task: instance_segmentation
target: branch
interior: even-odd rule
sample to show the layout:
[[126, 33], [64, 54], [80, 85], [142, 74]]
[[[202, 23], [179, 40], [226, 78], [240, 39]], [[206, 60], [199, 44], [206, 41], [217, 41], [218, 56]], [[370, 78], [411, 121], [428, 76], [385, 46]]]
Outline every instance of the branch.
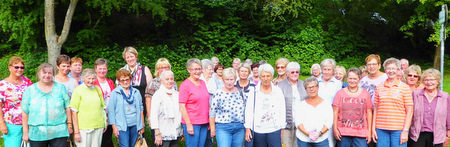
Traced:
[[100, 16], [100, 17], [97, 21], [92, 29], [92, 30], [96, 30], [95, 29], [100, 22], [100, 21], [103, 16], [104, 15]]
[[60, 38], [58, 39], [58, 43], [62, 44], [61, 45], [67, 40], [67, 36], [68, 36], [71, 24], [72, 19], [77, 5], [78, 0], [71, 0], [69, 7], [68, 7], [64, 23], [63, 30], [62, 30]]

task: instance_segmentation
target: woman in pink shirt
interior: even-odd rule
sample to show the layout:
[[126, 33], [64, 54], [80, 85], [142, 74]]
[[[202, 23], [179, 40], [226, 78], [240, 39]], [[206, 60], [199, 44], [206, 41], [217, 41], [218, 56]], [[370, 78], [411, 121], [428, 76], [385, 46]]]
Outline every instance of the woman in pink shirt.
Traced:
[[204, 147], [207, 136], [207, 131], [209, 120], [209, 100], [210, 96], [207, 89], [204, 81], [199, 79], [202, 72], [202, 68], [200, 60], [196, 58], [192, 58], [187, 61], [186, 67], [188, 71], [190, 76], [186, 80], [182, 82], [180, 86], [179, 97], [179, 101], [180, 109], [182, 116], [182, 121], [183, 129], [186, 141], [186, 146], [193, 147]]

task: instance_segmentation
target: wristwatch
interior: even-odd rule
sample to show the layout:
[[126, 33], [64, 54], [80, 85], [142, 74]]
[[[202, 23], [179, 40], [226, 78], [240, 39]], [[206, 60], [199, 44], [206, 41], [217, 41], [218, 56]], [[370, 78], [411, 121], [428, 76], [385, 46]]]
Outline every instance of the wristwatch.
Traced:
[[403, 129], [403, 131], [408, 132], [409, 132], [409, 129]]

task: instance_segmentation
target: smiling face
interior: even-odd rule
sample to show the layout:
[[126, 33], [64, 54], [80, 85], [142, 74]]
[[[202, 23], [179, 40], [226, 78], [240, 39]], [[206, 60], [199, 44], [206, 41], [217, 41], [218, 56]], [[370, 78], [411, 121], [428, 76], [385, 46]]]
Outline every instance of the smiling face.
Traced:
[[260, 78], [261, 80], [261, 85], [266, 86], [270, 86], [271, 84], [271, 82], [273, 78], [271, 73], [270, 72], [262, 71], [261, 72]]
[[258, 75], [259, 77], [258, 72], [259, 67], [254, 67], [252, 70], [253, 76], [257, 77]]
[[161, 66], [160, 64], [158, 68], [157, 72], [158, 70], [158, 75], [162, 73], [162, 72], [167, 70], [171, 70], [169, 65], [165, 64], [161, 64]]
[[235, 60], [232, 64], [233, 68], [236, 70], [239, 68], [240, 62], [236, 61]]
[[69, 63], [63, 62], [65, 63], [61, 63], [58, 67], [57, 65], [58, 73], [64, 74], [62, 75], [67, 75], [71, 69], [70, 63]]
[[347, 77], [347, 81], [349, 86], [350, 87], [352, 88], [357, 87], [360, 80], [360, 79], [357, 74], [353, 72], [349, 72]]
[[130, 87], [131, 83], [131, 78], [127, 76], [122, 76], [119, 78], [119, 82], [123, 89], [128, 89]]
[[326, 81], [332, 80], [330, 79], [333, 77], [334, 73], [333, 67], [330, 65], [326, 66], [325, 65], [322, 69], [323, 80]]
[[52, 68], [43, 68], [40, 72], [39, 76], [40, 82], [47, 83], [51, 83], [53, 78], [53, 73]]
[[196, 63], [192, 63], [191, 67], [190, 68], [189, 70], [188, 68], [188, 72], [190, 75], [190, 77], [194, 78], [196, 80], [200, 78], [202, 71], [201, 65]]
[[23, 64], [21, 63], [15, 63], [17, 64], [13, 64], [13, 65], [8, 67], [9, 70], [11, 75], [13, 75], [19, 77], [23, 75], [24, 69], [25, 68]]
[[128, 65], [132, 67], [136, 66], [137, 61], [137, 57], [132, 53], [126, 53], [125, 55], [125, 59]]
[[424, 77], [423, 82], [425, 86], [425, 89], [428, 90], [435, 90], [437, 89], [439, 85], [439, 81], [433, 76], [431, 75], [427, 75], [429, 76]]
[[286, 65], [282, 64], [277, 64], [276, 66], [276, 70], [279, 76], [286, 74]]
[[376, 74], [381, 68], [381, 64], [377, 62], [377, 60], [375, 59], [374, 59], [370, 60], [370, 61], [366, 63], [366, 67], [368, 72], [368, 74], [373, 75], [371, 74]]
[[72, 63], [71, 68], [71, 72], [75, 74], [80, 74], [82, 70], [82, 63], [76, 62], [74, 63]]
[[96, 79], [95, 75], [93, 74], [91, 75], [90, 75], [84, 78], [83, 81], [84, 84], [89, 87], [93, 86]]
[[292, 81], [297, 81], [299, 77], [299, 69], [293, 69], [289, 71], [288, 71], [287, 75], [289, 80]]
[[397, 73], [399, 69], [399, 67], [395, 64], [391, 63], [393, 64], [390, 64], [386, 65], [385, 72], [388, 77], [388, 79], [396, 79], [397, 77]]
[[344, 77], [344, 71], [340, 69], [336, 69], [334, 73], [334, 77], [338, 80], [341, 81], [345, 80], [343, 79]]
[[250, 72], [248, 68], [242, 67], [241, 67], [238, 72], [239, 78], [242, 79], [248, 79], [249, 75]]
[[172, 89], [172, 88], [174, 84], [174, 78], [172, 74], [165, 74], [163, 77], [163, 79], [161, 79], [161, 82], [164, 87], [168, 89]]
[[319, 77], [320, 75], [320, 68], [317, 66], [315, 66], [312, 70], [313, 76], [315, 77]]
[[206, 77], [211, 77], [214, 72], [214, 69], [212, 65], [208, 65], [206, 69], [203, 69], [203, 75]]
[[215, 71], [217, 72], [217, 76], [220, 76], [220, 78], [223, 74], [223, 70], [225, 70], [221, 67], [220, 67]]
[[106, 64], [99, 64], [101, 65], [97, 65], [95, 69], [95, 71], [98, 77], [103, 78], [105, 78], [107, 74], [108, 70], [108, 68]]
[[307, 83], [305, 88], [310, 98], [311, 97], [317, 97], [318, 95], [318, 85], [314, 83], [316, 82], [310, 82], [308, 83]]
[[418, 83], [416, 82], [418, 82], [420, 78], [417, 72], [415, 71], [409, 71], [409, 72], [406, 76], [406, 83], [409, 85], [414, 85]]

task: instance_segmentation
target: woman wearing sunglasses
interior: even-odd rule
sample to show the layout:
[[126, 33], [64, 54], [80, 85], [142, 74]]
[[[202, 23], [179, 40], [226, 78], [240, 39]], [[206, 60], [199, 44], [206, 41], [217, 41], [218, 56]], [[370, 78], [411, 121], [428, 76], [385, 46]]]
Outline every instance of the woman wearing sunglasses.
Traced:
[[404, 80], [406, 84], [408, 84], [412, 92], [413, 91], [417, 90], [422, 89], [426, 86], [422, 83], [421, 82], [421, 70], [420, 66], [416, 65], [411, 65], [406, 69], [404, 73], [405, 73], [403, 77], [403, 82]]
[[287, 77], [286, 71], [286, 67], [289, 62], [289, 60], [285, 58], [280, 58], [276, 60], [275, 65], [278, 76], [277, 77], [272, 80], [274, 81], [272, 81], [275, 86], [281, 81], [286, 79]]

